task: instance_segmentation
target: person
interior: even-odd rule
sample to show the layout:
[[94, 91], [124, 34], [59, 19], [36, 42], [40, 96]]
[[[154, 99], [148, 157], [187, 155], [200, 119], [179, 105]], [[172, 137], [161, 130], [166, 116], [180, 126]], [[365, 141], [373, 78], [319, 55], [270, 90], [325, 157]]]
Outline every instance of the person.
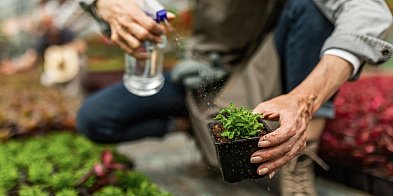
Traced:
[[[163, 136], [169, 123], [168, 117], [189, 115], [192, 120], [195, 137], [207, 162], [213, 166], [217, 166], [214, 150], [207, 132], [206, 123], [216, 111], [232, 102], [238, 105], [254, 108], [254, 112], [261, 113], [266, 120], [279, 120], [279, 126], [275, 131], [260, 138], [258, 145], [262, 148], [250, 157], [250, 162], [260, 164], [257, 171], [260, 176], [268, 174], [271, 178], [281, 167], [282, 195], [317, 195], [313, 184], [312, 167], [313, 160], [318, 161], [316, 149], [320, 134], [327, 119], [334, 117], [334, 107], [331, 99], [343, 83], [350, 79], [356, 79], [365, 63], [378, 64], [385, 62], [391, 57], [393, 49], [392, 45], [381, 40], [383, 33], [392, 25], [392, 16], [385, 2], [381, 0], [372, 1], [360, 0], [331, 0], [243, 1], [198, 0], [196, 7], [193, 33], [190, 44], [192, 60], [186, 60], [178, 64], [171, 73], [167, 73], [164, 88], [156, 95], [149, 97], [138, 97], [127, 92], [124, 86], [120, 83], [95, 94], [86, 100], [78, 114], [78, 131], [97, 142], [114, 142], [128, 141], [150, 136]], [[133, 54], [144, 39], [159, 42], [166, 29], [144, 14], [132, 0], [98, 0], [87, 2], [95, 9], [100, 21], [109, 23], [111, 40], [129, 54]], [[218, 56], [213, 61], [208, 56]]]
[[[45, 86], [54, 86], [60, 88], [63, 93], [72, 97], [80, 96], [83, 92], [80, 86], [80, 79], [83, 74], [86, 55], [86, 46], [85, 42], [80, 36], [82, 31], [76, 29], [75, 27], [78, 22], [72, 23], [74, 25], [68, 25], [71, 21], [69, 15], [73, 13], [78, 15], [77, 9], [71, 9], [74, 5], [79, 6], [77, 2], [63, 1], [40, 1], [36, 10], [30, 17], [38, 20], [36, 27], [30, 34], [37, 39], [26, 49], [24, 53], [14, 58], [4, 58], [0, 63], [0, 74], [11, 75], [32, 69], [38, 64], [40, 58], [43, 58], [43, 68], [40, 77], [41, 84]], [[88, 28], [93, 25], [87, 25], [83, 22], [86, 26], [82, 33], [86, 34], [89, 31]], [[85, 17], [81, 14], [79, 14], [81, 22]]]
[[9, 58], [5, 58], [1, 61], [0, 68], [0, 73], [9, 75], [28, 70], [35, 66], [41, 56], [44, 56], [46, 50], [52, 46], [57, 45], [68, 46], [74, 50], [79, 54], [83, 54], [87, 48], [83, 40], [78, 38], [74, 27], [65, 23], [69, 17], [63, 16], [66, 9], [70, 7], [65, 5], [76, 5], [73, 3], [62, 1], [51, 1], [43, 0], [38, 3], [37, 14], [31, 14], [31, 18], [37, 17], [38, 22], [35, 32], [30, 32], [37, 37], [37, 41], [34, 42], [31, 47], [27, 48], [23, 54], [13, 59]]

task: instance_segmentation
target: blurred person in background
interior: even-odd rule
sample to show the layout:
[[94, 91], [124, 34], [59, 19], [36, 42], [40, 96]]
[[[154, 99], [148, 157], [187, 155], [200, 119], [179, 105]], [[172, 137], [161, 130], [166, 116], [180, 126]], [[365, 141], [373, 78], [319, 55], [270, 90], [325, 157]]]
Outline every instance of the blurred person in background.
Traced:
[[5, 0], [0, 2], [0, 32], [2, 39], [2, 46], [3, 48], [0, 65], [0, 74], [3, 72], [8, 73], [12, 73], [13, 69], [12, 64], [19, 64], [18, 60], [25, 61], [21, 57], [26, 51], [27, 48], [31, 47], [32, 41], [35, 37], [35, 31], [37, 26], [38, 20], [36, 16], [35, 11], [37, 7], [37, 1], [25, 1], [17, 0], [13, 1], [9, 0]]
[[[46, 86], [58, 85], [63, 88], [67, 94], [74, 96], [81, 94], [80, 82], [80, 78], [85, 67], [86, 59], [86, 45], [84, 39], [92, 35], [96, 35], [99, 30], [96, 24], [80, 7], [77, 1], [55, 0], [40, 0], [37, 9], [28, 15], [38, 21], [36, 27], [30, 28], [30, 36], [36, 38], [26, 50], [23, 54], [16, 57], [6, 57], [1, 61], [0, 68], [0, 74], [10, 75], [29, 70], [35, 67], [39, 61], [39, 59], [43, 59], [43, 71], [40, 77], [41, 83]], [[23, 20], [13, 20], [10, 22], [18, 26], [23, 26]]]
[[[169, 117], [188, 114], [192, 120], [195, 137], [207, 162], [214, 167], [218, 166], [213, 145], [210, 139], [206, 125], [219, 108], [225, 107], [231, 103], [252, 108], [269, 120], [279, 120], [280, 125], [274, 132], [262, 137], [258, 145], [261, 149], [250, 156], [250, 162], [260, 164], [257, 174], [273, 176], [281, 168], [282, 195], [316, 195], [312, 165], [314, 161], [321, 163], [316, 154], [320, 135], [327, 119], [334, 117], [334, 106], [331, 98], [343, 83], [350, 79], [357, 79], [364, 63], [377, 64], [385, 62], [392, 56], [393, 49], [392, 45], [380, 39], [385, 31], [392, 25], [392, 16], [384, 0], [369, 1], [365, 0], [309, 0], [265, 1], [253, 0], [241, 1], [199, 0], [196, 5], [194, 25], [191, 46], [192, 58], [180, 62], [171, 73], [166, 75], [166, 82], [163, 89], [157, 94], [149, 97], [138, 97], [129, 93], [121, 83], [103, 90], [88, 98], [82, 106], [78, 114], [78, 130], [94, 141], [104, 143], [113, 143], [138, 139], [150, 136], [163, 136], [168, 130]], [[96, 12], [97, 21], [109, 23], [111, 40], [128, 53], [132, 55], [144, 40], [158, 41], [165, 32], [165, 28], [151, 19], [131, 0], [84, 0]]]
[[[30, 14], [32, 18], [37, 18], [38, 22], [35, 28], [31, 28], [30, 32], [36, 39], [28, 49], [23, 54], [16, 58], [4, 58], [0, 66], [0, 73], [10, 75], [22, 71], [28, 70], [35, 66], [40, 57], [44, 57], [47, 49], [52, 46], [64, 46], [69, 49], [75, 51], [77, 55], [81, 57], [80, 61], [84, 61], [83, 56], [86, 50], [86, 45], [82, 37], [86, 37], [98, 31], [97, 27], [90, 17], [85, 17], [87, 16], [75, 1], [57, 0], [42, 0], [37, 4], [39, 5], [35, 12]], [[22, 21], [15, 20], [13, 23], [17, 23]], [[50, 50], [55, 54], [54, 50]], [[59, 55], [59, 50], [56, 50]]]

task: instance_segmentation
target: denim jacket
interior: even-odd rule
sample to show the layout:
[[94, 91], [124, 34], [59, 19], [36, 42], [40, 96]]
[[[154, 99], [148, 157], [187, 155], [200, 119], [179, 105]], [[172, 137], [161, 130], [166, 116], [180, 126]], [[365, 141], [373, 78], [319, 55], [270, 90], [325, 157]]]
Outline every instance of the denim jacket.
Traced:
[[360, 59], [369, 64], [380, 64], [388, 60], [393, 55], [393, 47], [391, 44], [380, 39], [388, 28], [392, 25], [393, 21], [392, 15], [384, 0], [313, 0], [315, 4], [319, 7], [322, 13], [335, 25], [335, 29], [331, 36], [326, 40], [322, 49], [322, 52], [332, 48], [345, 50], [359, 57]]

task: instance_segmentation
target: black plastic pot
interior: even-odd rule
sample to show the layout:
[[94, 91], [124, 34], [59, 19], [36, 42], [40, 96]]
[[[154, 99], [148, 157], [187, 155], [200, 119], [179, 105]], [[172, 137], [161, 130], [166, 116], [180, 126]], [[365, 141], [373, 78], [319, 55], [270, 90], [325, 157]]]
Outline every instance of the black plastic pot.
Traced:
[[[257, 174], [257, 169], [260, 164], [256, 164], [250, 163], [250, 159], [252, 154], [259, 149], [258, 144], [260, 137], [257, 137], [226, 142], [220, 142], [216, 141], [210, 129], [214, 123], [210, 123], [209, 128], [210, 134], [214, 144], [224, 180], [231, 183], [237, 182], [248, 179], [256, 179], [265, 177]], [[268, 133], [272, 131], [263, 120], [262, 122]]]

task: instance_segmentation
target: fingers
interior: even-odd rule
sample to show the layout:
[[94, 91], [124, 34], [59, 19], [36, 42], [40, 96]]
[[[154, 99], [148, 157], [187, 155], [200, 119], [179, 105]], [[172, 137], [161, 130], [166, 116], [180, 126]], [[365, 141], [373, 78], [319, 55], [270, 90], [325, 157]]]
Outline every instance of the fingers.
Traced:
[[[307, 123], [307, 119], [297, 115], [293, 112], [288, 111], [281, 109], [280, 113], [271, 112], [266, 115], [270, 117], [278, 115], [280, 118], [280, 127], [273, 132], [266, 135], [261, 138], [258, 144], [259, 147], [264, 148], [252, 154], [250, 162], [255, 163], [263, 163], [259, 166], [257, 171], [259, 175], [264, 175], [268, 174], [273, 175], [276, 170], [281, 167], [288, 162], [298, 154], [305, 148], [306, 134], [305, 130]], [[275, 111], [276, 108], [274, 108], [270, 111]]]
[[257, 169], [257, 173], [260, 175], [265, 175], [269, 173], [272, 173], [276, 171], [287, 163], [300, 153], [300, 152], [304, 150], [306, 146], [306, 138], [304, 137], [301, 138], [303, 139], [298, 140], [292, 149], [283, 156], [281, 156], [277, 158], [264, 163], [260, 165]]
[[[161, 36], [162, 32], [159, 35], [151, 33], [149, 29], [154, 29], [156, 25], [163, 28], [150, 18], [146, 18], [152, 22], [150, 27], [146, 28], [139, 24], [134, 22], [125, 22], [124, 17], [120, 17], [116, 21], [112, 21], [111, 26], [112, 31], [111, 40], [116, 44], [122, 49], [129, 54], [132, 55], [138, 59], [142, 59], [146, 58], [146, 54], [136, 52], [139, 47], [140, 49], [141, 43], [145, 40], [149, 40], [155, 42], [161, 43], [162, 41]], [[150, 22], [146, 23], [147, 24]]]
[[303, 131], [300, 135], [296, 135], [285, 142], [278, 146], [267, 148], [262, 149], [255, 152], [251, 155], [251, 163], [258, 163], [267, 162], [265, 161], [276, 159], [285, 155], [291, 152], [297, 143], [298, 141], [302, 141], [306, 139], [306, 135]]
[[261, 137], [258, 143], [258, 147], [263, 148], [271, 147], [272, 146], [276, 146], [281, 144], [293, 137], [296, 133], [296, 127], [292, 127], [291, 125], [281, 125], [279, 128], [272, 132], [266, 135]]
[[164, 34], [164, 27], [155, 22], [151, 17], [147, 16], [145, 12], [141, 8], [140, 2], [136, 2], [127, 0], [119, 0], [115, 1], [111, 0], [103, 1], [98, 1], [97, 6], [99, 15], [104, 18], [104, 20], [108, 22], [112, 25], [113, 22], [116, 21], [123, 27], [127, 27], [127, 24], [133, 23], [137, 23], [145, 29], [150, 33], [157, 36]]
[[147, 58], [147, 54], [144, 52], [138, 52], [138, 49], [140, 49], [141, 43], [140, 41], [130, 34], [128, 33], [116, 23], [115, 23], [111, 26], [112, 32], [111, 37], [111, 41], [118, 45], [124, 51], [138, 59], [143, 59]]
[[165, 28], [161, 25], [156, 22], [143, 11], [135, 4], [131, 2], [127, 2], [126, 0], [120, 0], [116, 1], [106, 1], [100, 2], [100, 15], [110, 24], [112, 32], [111, 40], [128, 53], [131, 54], [138, 48], [144, 40], [149, 40], [155, 42], [162, 42], [161, 35], [165, 32]]
[[121, 26], [115, 23], [111, 25], [112, 32], [111, 37], [111, 41], [118, 45], [119, 47], [125, 51], [130, 54], [133, 54], [136, 49], [140, 47], [140, 42], [132, 36], [131, 35], [126, 33], [121, 27]]
[[266, 102], [264, 102], [259, 104], [256, 108], [254, 108], [253, 112], [256, 113], [262, 114], [264, 119], [273, 120], [278, 120], [279, 118], [279, 112], [275, 112], [278, 111], [280, 111], [280, 109], [273, 106], [273, 108], [270, 104], [269, 105], [270, 101]]
[[133, 18], [136, 23], [137, 23], [145, 29], [150, 33], [156, 36], [160, 36], [161, 35], [165, 32], [165, 28], [164, 27], [160, 25], [151, 18], [145, 14], [137, 14], [139, 15]]
[[175, 14], [171, 12], [167, 12], [167, 19], [170, 21], [174, 20], [176, 17], [176, 15]]
[[132, 35], [139, 40], [148, 40], [156, 42], [162, 42], [161, 38], [162, 37], [158, 35], [154, 35], [145, 28], [139, 24], [134, 22], [126, 21], [124, 20], [127, 20], [123, 17], [121, 18], [119, 18], [119, 26], [121, 26], [124, 30], [127, 33]]
[[277, 106], [271, 104], [272, 100], [269, 101], [263, 102], [257, 105], [258, 106], [254, 108], [253, 112], [263, 114], [272, 113], [278, 109], [280, 109], [275, 107]]
[[259, 104], [254, 110], [254, 112], [263, 113], [264, 118], [271, 119], [279, 118], [280, 123], [280, 127], [273, 132], [263, 136], [260, 139], [258, 145], [262, 149], [252, 154], [250, 161], [254, 163], [263, 163], [259, 166], [257, 171], [259, 175], [272, 174], [279, 168], [296, 156], [305, 148], [306, 134], [305, 129], [306, 131], [307, 124], [311, 117], [310, 106], [308, 105], [299, 105], [299, 102], [296, 97], [292, 97], [288, 95], [283, 95]]
[[280, 120], [279, 119], [279, 113], [269, 112], [267, 113], [262, 113], [264, 119], [276, 121]]
[[268, 134], [261, 137], [258, 144], [259, 147], [264, 148], [275, 146], [279, 145], [285, 142], [294, 136], [298, 132], [303, 132], [305, 131], [300, 129], [304, 126], [300, 123], [296, 122], [296, 117], [293, 117], [293, 115], [284, 113], [280, 115], [280, 127], [274, 131]]

